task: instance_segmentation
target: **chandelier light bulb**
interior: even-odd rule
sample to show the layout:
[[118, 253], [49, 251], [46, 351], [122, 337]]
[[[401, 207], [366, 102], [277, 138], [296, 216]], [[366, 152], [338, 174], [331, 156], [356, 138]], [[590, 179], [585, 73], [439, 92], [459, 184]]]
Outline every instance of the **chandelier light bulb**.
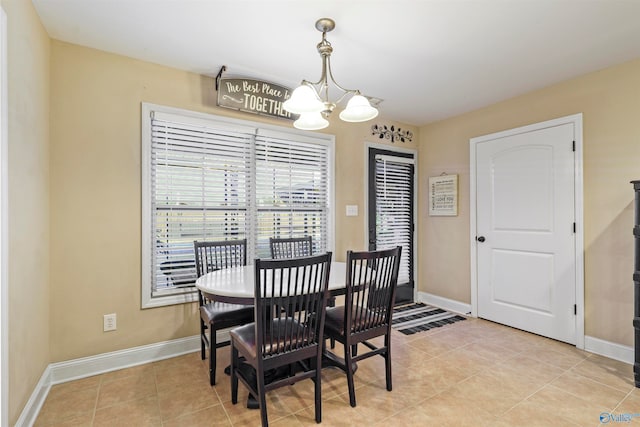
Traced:
[[314, 90], [310, 86], [303, 84], [294, 90], [290, 98], [284, 102], [282, 106], [285, 110], [295, 114], [314, 113], [319, 113], [324, 109], [324, 105], [318, 98]]
[[374, 118], [378, 115], [378, 110], [370, 105], [369, 101], [363, 95], [355, 95], [348, 101], [346, 108], [338, 115], [343, 121], [352, 122], [362, 122], [370, 120]]
[[295, 128], [305, 130], [317, 130], [325, 128], [329, 126], [329, 122], [324, 118], [320, 112], [313, 112], [309, 113], [301, 113], [299, 118], [293, 124]]

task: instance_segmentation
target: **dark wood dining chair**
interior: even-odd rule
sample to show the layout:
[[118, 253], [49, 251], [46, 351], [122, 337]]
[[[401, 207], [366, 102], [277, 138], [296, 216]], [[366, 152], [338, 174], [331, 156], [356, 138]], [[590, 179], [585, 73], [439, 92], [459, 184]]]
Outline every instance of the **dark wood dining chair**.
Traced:
[[[311, 236], [304, 236], [306, 237], [284, 238], [270, 238], [270, 249], [272, 259], [280, 259], [302, 257], [311, 256], [313, 253], [313, 242]], [[334, 307], [336, 299], [334, 296], [329, 296], [327, 304], [328, 307]], [[331, 338], [331, 348], [335, 348], [335, 340]]]
[[[217, 343], [216, 334], [218, 330], [224, 329], [253, 322], [254, 311], [252, 305], [245, 305], [233, 304], [215, 301], [212, 295], [199, 291], [200, 330], [201, 338], [201, 357], [203, 361], [206, 355], [205, 348], [209, 347], [209, 367], [210, 385], [215, 385], [216, 373], [216, 349], [228, 345], [230, 341]], [[246, 239], [240, 240], [218, 241], [194, 241], [194, 247], [197, 278], [207, 273], [221, 269], [246, 265]]]
[[[354, 381], [354, 363], [379, 354], [385, 359], [386, 387], [388, 391], [392, 391], [391, 346], [392, 315], [396, 291], [401, 251], [399, 246], [393, 249], [363, 252], [347, 251], [347, 269], [345, 303], [344, 305], [327, 309], [325, 324], [325, 336], [344, 344], [344, 363], [339, 366], [347, 375], [350, 404], [354, 408], [356, 404]], [[384, 336], [383, 346], [376, 346], [368, 341], [379, 336]], [[356, 350], [360, 342], [369, 349], [365, 352], [358, 355]]]
[[[238, 394], [238, 381], [242, 382], [259, 404], [262, 426], [268, 426], [266, 392], [309, 378], [315, 382], [315, 422], [321, 422], [321, 366], [323, 347], [323, 330], [329, 281], [331, 252], [325, 254], [308, 257], [278, 260], [255, 260], [255, 323], [231, 329], [231, 383], [232, 403], [236, 405]], [[265, 379], [266, 376], [280, 369], [285, 377]]]
[[313, 255], [313, 244], [311, 236], [304, 236], [306, 237], [283, 238], [270, 238], [270, 243], [271, 259], [279, 259], [303, 257], [307, 257]]

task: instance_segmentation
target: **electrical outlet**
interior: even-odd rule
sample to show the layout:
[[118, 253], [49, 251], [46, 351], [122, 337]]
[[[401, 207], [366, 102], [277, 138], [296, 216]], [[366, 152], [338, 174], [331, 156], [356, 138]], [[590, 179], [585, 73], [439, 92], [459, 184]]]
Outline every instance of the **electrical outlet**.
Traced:
[[103, 331], [112, 331], [116, 330], [116, 315], [117, 314], [114, 313], [110, 314], [105, 314], [103, 317]]

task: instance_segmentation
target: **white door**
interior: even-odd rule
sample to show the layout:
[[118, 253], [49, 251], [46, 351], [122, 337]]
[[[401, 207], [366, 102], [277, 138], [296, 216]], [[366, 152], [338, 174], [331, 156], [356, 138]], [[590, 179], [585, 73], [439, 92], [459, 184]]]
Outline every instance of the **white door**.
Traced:
[[576, 344], [576, 289], [574, 155], [574, 123], [565, 123], [555, 126], [484, 140], [476, 145], [477, 313], [480, 317], [569, 343]]

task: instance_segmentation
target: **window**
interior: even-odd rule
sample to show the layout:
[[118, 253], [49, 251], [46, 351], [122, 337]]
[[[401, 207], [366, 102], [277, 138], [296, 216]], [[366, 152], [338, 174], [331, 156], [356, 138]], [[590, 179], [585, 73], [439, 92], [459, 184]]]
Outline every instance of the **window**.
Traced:
[[142, 308], [192, 301], [196, 300], [193, 240], [226, 240], [247, 238], [248, 242], [248, 259], [269, 257], [269, 237], [313, 236], [315, 253], [333, 249], [333, 137], [303, 133], [299, 131], [147, 104], [142, 105], [143, 136], [142, 277]]

